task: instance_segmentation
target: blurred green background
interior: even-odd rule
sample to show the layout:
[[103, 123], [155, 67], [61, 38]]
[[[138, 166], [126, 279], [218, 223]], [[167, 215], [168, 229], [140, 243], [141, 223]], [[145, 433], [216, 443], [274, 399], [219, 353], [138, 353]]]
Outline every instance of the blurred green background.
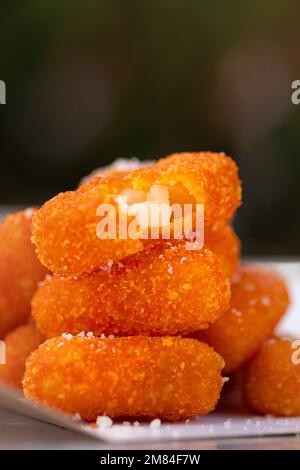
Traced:
[[59, 191], [74, 188], [82, 177], [95, 168], [121, 157], [158, 158], [174, 151], [193, 150], [221, 150], [233, 156], [239, 165], [244, 185], [244, 202], [235, 224], [243, 243], [244, 254], [253, 255], [300, 255], [300, 141], [299, 137], [300, 107], [291, 104], [291, 82], [300, 78], [300, 62], [299, 1], [257, 1], [143, 0], [78, 1], [74, 0], [13, 1], [1, 0], [0, 13], [0, 79], [7, 83], [7, 104], [0, 107], [1, 166], [0, 179], [0, 205], [41, 203]]

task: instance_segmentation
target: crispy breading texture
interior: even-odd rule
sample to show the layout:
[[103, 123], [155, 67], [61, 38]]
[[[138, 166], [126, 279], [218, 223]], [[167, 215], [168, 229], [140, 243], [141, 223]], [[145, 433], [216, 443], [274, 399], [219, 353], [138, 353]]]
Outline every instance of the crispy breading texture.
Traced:
[[171, 204], [176, 203], [182, 204], [189, 203], [205, 204], [205, 229], [215, 229], [220, 228], [227, 224], [232, 218], [236, 210], [241, 205], [241, 184], [238, 174], [238, 168], [234, 161], [223, 153], [208, 152], [189, 152], [173, 154], [158, 161], [155, 165], [137, 170], [129, 174], [128, 178], [131, 182], [134, 189], [148, 191], [153, 184], [169, 187], [170, 199]]
[[214, 409], [218, 401], [224, 380], [221, 375], [224, 360], [208, 346], [195, 340], [176, 337], [153, 338], [147, 337], [132, 337], [109, 339], [78, 337], [69, 338], [59, 337], [48, 340], [35, 351], [26, 362], [26, 370], [23, 382], [25, 396], [29, 398], [70, 413], [79, 413], [82, 418], [91, 421], [104, 414], [111, 417], [136, 417], [159, 418], [172, 421], [176, 421], [206, 414]]
[[[143, 199], [154, 186], [165, 186], [168, 190], [170, 204], [178, 203], [181, 207], [185, 204], [205, 204], [205, 229], [222, 228], [230, 220], [241, 201], [241, 188], [236, 165], [232, 159], [222, 154], [205, 152], [179, 154], [166, 158], [151, 166], [134, 170], [128, 174], [111, 174], [102, 178], [95, 178], [74, 191], [59, 194], [45, 204], [35, 215], [33, 221], [33, 238], [40, 261], [53, 272], [64, 275], [73, 276], [92, 272], [108, 261], [121, 259], [128, 255], [142, 250], [144, 247], [142, 239], [119, 238], [118, 226], [120, 214], [118, 196], [134, 189]], [[96, 232], [101, 216], [96, 210], [102, 204], [111, 204], [115, 208], [117, 219], [116, 238], [99, 239]]]
[[39, 328], [47, 338], [55, 336], [67, 331], [75, 335], [82, 330], [91, 331], [97, 336], [103, 333], [123, 336], [139, 334], [159, 336], [182, 334], [187, 334], [202, 328], [206, 328], [228, 309], [230, 298], [230, 283], [217, 256], [207, 249], [199, 250], [185, 250], [185, 243], [164, 242], [153, 246], [122, 261], [114, 263], [109, 271], [101, 271], [75, 279], [55, 276], [43, 283], [39, 288], [32, 302], [32, 314]]
[[53, 272], [68, 276], [74, 276], [94, 271], [100, 266], [113, 259], [119, 259], [143, 249], [143, 245], [140, 240], [126, 239], [110, 239], [100, 240], [97, 235], [97, 225], [100, 219], [96, 214], [98, 206], [102, 204], [111, 204], [116, 207], [115, 197], [126, 187], [122, 178], [114, 176], [109, 176], [105, 178], [95, 178], [83, 185], [75, 191], [71, 191], [59, 194], [47, 202], [33, 215], [33, 235], [32, 239], [36, 246], [36, 251], [41, 262]]
[[289, 302], [289, 295], [284, 281], [273, 271], [253, 265], [246, 265], [241, 267], [232, 284], [232, 293], [230, 309], [215, 322], [211, 327], [204, 331], [200, 331], [196, 336], [201, 340], [211, 345], [225, 359], [225, 372], [230, 373], [235, 371], [249, 359], [256, 352], [263, 341], [272, 335], [275, 327], [287, 309]]
[[[238, 269], [240, 261], [241, 249], [241, 243], [233, 228], [229, 224], [218, 230], [206, 231], [204, 235], [204, 247], [212, 251], [219, 259], [223, 267], [225, 273], [230, 279], [234, 276]], [[153, 245], [157, 243], [152, 240], [144, 241], [145, 248]]]
[[0, 338], [2, 338], [10, 331], [19, 325], [27, 321], [30, 313], [30, 305], [31, 299], [37, 287], [37, 283], [45, 277], [47, 271], [40, 263], [36, 256], [34, 247], [31, 241], [31, 224], [32, 208], [27, 210], [9, 214], [0, 224]]
[[232, 278], [236, 272], [237, 272], [240, 260], [240, 241], [234, 231], [232, 227], [228, 226], [222, 227], [222, 229], [205, 234], [205, 247], [209, 249], [215, 253], [219, 258], [223, 266], [225, 272], [228, 277]]
[[32, 351], [34, 351], [45, 339], [37, 329], [33, 322], [26, 324], [18, 327], [6, 335], [4, 339], [6, 350], [6, 364], [0, 364], [0, 382], [2, 381], [18, 388], [22, 388], [22, 381], [25, 369], [25, 361]]
[[264, 414], [271, 414], [275, 416], [300, 416], [300, 349], [299, 342], [286, 338], [272, 338], [265, 342], [251, 361], [245, 373], [244, 390], [244, 400], [246, 405], [252, 410], [257, 413]]

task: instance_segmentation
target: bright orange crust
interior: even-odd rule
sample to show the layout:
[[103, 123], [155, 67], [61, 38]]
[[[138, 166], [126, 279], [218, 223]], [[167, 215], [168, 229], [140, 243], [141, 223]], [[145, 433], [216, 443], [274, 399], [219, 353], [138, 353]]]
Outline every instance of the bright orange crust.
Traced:
[[[216, 254], [220, 261], [223, 267], [225, 273], [227, 277], [232, 278], [237, 271], [239, 266], [241, 246], [240, 241], [236, 234], [231, 226], [226, 226], [218, 230], [210, 231], [206, 231], [204, 235], [204, 247], [212, 251]], [[144, 246], [146, 248], [154, 244], [153, 240], [144, 241]]]
[[156, 164], [149, 167], [138, 169], [129, 174], [128, 178], [131, 182], [134, 189], [148, 191], [153, 184], [167, 186], [170, 191], [170, 203], [189, 203], [191, 202], [205, 205], [205, 229], [215, 229], [220, 228], [227, 224], [232, 218], [236, 210], [241, 205], [241, 184], [238, 174], [238, 168], [234, 161], [223, 153], [216, 153], [215, 152], [192, 152], [176, 153], [159, 160]]
[[251, 361], [245, 373], [244, 392], [244, 396], [245, 404], [252, 410], [257, 413], [264, 414], [271, 414], [277, 416], [300, 416], [300, 348], [298, 340], [298, 345], [294, 344], [294, 340], [288, 339], [272, 338], [265, 342]]
[[91, 272], [113, 259], [119, 259], [143, 249], [143, 245], [140, 240], [124, 239], [112, 239], [100, 240], [97, 236], [96, 230], [100, 219], [96, 214], [97, 209], [100, 204], [109, 204], [116, 205], [115, 198], [125, 187], [122, 177], [109, 176], [105, 178], [95, 178], [82, 186], [75, 191], [71, 191], [59, 194], [42, 206], [35, 214], [33, 218], [33, 242], [35, 243], [38, 256], [41, 262], [53, 272], [68, 276], [75, 276], [87, 272]]
[[47, 272], [45, 268], [41, 265], [36, 256], [34, 247], [31, 242], [31, 215], [32, 209], [24, 210], [8, 215], [0, 225], [0, 338], [3, 338], [6, 334], [17, 326], [27, 321], [30, 313], [30, 302], [38, 282], [44, 278]]
[[20, 326], [15, 329], [5, 336], [4, 340], [6, 347], [6, 364], [0, 364], [0, 382], [3, 381], [18, 388], [22, 388], [22, 381], [25, 369], [25, 361], [32, 351], [34, 351], [44, 340], [44, 338], [33, 323], [28, 323], [28, 324]]
[[237, 272], [239, 264], [240, 258], [240, 240], [236, 235], [232, 227], [226, 226], [216, 232], [212, 232], [205, 234], [205, 247], [209, 249], [215, 253], [219, 258], [223, 266], [226, 275], [230, 278]]
[[80, 413], [82, 418], [91, 421], [104, 414], [113, 417], [137, 417], [158, 418], [175, 421], [205, 414], [213, 410], [218, 402], [223, 382], [221, 375], [224, 360], [207, 345], [192, 339], [183, 339], [179, 337], [152, 338], [148, 337], [132, 337], [109, 339], [78, 337], [69, 338], [59, 337], [48, 340], [35, 351], [26, 362], [26, 370], [23, 382], [24, 392], [26, 397], [70, 413]]
[[82, 330], [86, 332], [91, 331], [97, 336], [103, 333], [123, 336], [139, 334], [159, 336], [185, 334], [207, 327], [228, 309], [230, 298], [230, 283], [217, 256], [207, 249], [199, 250], [185, 250], [185, 242], [179, 243], [164, 242], [153, 246], [122, 261], [113, 264], [110, 271], [101, 271], [75, 279], [55, 276], [43, 283], [39, 288], [32, 302], [32, 314], [39, 328], [46, 337], [58, 336], [64, 332], [76, 334]]
[[289, 302], [289, 297], [285, 283], [275, 272], [259, 267], [250, 265], [246, 265], [241, 267], [232, 285], [231, 308], [223, 315], [208, 329], [196, 335], [199, 339], [211, 345], [225, 359], [225, 372], [230, 373], [236, 370], [256, 352], [262, 342], [272, 334], [275, 327], [287, 309]]
[[171, 204], [177, 203], [181, 205], [191, 203], [205, 204], [205, 229], [222, 228], [232, 217], [241, 200], [241, 188], [236, 165], [232, 159], [222, 154], [204, 153], [178, 154], [164, 159], [149, 167], [138, 169], [122, 176], [113, 174], [100, 178], [95, 178], [74, 191], [60, 194], [49, 201], [33, 216], [33, 238], [40, 261], [53, 272], [67, 276], [73, 276], [92, 272], [110, 260], [117, 260], [143, 249], [144, 245], [141, 240], [123, 239], [111, 239], [101, 240], [97, 237], [96, 229], [101, 217], [96, 215], [96, 211], [100, 204], [109, 203], [115, 207], [117, 215], [119, 214], [117, 199], [123, 191], [133, 189], [147, 194], [154, 185], [162, 185], [168, 187]]

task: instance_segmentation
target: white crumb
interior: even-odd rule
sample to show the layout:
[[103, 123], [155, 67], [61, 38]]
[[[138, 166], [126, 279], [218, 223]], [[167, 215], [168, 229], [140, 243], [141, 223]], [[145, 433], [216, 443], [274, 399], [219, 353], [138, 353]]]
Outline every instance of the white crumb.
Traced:
[[33, 214], [33, 208], [29, 207], [31, 208], [27, 208], [24, 210], [24, 214], [26, 218], [31, 219], [31, 218]]
[[71, 340], [73, 337], [73, 335], [69, 333], [62, 333], [62, 335], [61, 335], [64, 339], [69, 340]]
[[168, 268], [167, 272], [170, 274], [173, 274], [173, 269], [172, 265], [168, 264]]
[[269, 306], [270, 304], [270, 298], [268, 296], [264, 296], [263, 298], [262, 296], [261, 302], [263, 306]]
[[96, 426], [102, 429], [106, 429], [111, 427], [113, 424], [113, 422], [111, 418], [107, 416], [98, 416], [96, 420]]
[[81, 420], [81, 416], [80, 413], [76, 412], [78, 413], [73, 414], [71, 417], [72, 420], [75, 421], [79, 421]]
[[159, 428], [161, 425], [161, 420], [159, 419], [155, 419], [151, 421], [149, 425], [150, 428]]

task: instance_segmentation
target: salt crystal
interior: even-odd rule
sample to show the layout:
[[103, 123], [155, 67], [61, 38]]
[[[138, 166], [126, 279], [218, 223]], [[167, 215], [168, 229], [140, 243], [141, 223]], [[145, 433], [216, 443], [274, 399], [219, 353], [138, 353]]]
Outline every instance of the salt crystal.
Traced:
[[61, 336], [67, 340], [71, 340], [73, 337], [73, 335], [69, 333], [62, 333], [62, 334]]
[[113, 424], [113, 422], [111, 418], [107, 416], [98, 416], [96, 420], [96, 426], [101, 428], [102, 429], [110, 428]]
[[81, 331], [76, 335], [79, 337], [85, 337], [85, 333], [83, 330]]
[[230, 419], [226, 419], [228, 420], [224, 421], [224, 428], [231, 428], [232, 424], [232, 421]]
[[113, 260], [109, 260], [107, 263], [100, 268], [103, 271], [107, 271], [108, 273], [111, 269], [113, 265]]
[[159, 419], [155, 419], [151, 421], [149, 425], [151, 429], [152, 428], [159, 428], [161, 425], [161, 420]]
[[81, 420], [81, 416], [80, 413], [76, 412], [78, 413], [73, 414], [71, 417], [72, 420], [75, 421], [79, 421]]
[[238, 270], [231, 279], [231, 283], [233, 284], [237, 284], [241, 279], [241, 274]]
[[240, 311], [238, 309], [234, 308], [232, 308], [231, 311], [232, 314], [238, 317], [240, 317], [242, 315]]
[[93, 338], [94, 336], [94, 335], [92, 331], [88, 331], [90, 332], [87, 332], [86, 336], [89, 338]]
[[28, 208], [24, 210], [24, 214], [26, 218], [30, 219], [32, 217], [33, 213], [33, 208]]
[[270, 298], [268, 296], [264, 296], [261, 300], [262, 305], [267, 306], [271, 305], [270, 304]]
[[39, 281], [37, 285], [39, 286], [37, 287], [41, 287], [46, 281], [52, 280], [51, 279], [53, 276], [49, 274], [47, 274], [43, 280]]
[[168, 268], [167, 272], [170, 274], [173, 274], [173, 267], [169, 264], [168, 263]]

